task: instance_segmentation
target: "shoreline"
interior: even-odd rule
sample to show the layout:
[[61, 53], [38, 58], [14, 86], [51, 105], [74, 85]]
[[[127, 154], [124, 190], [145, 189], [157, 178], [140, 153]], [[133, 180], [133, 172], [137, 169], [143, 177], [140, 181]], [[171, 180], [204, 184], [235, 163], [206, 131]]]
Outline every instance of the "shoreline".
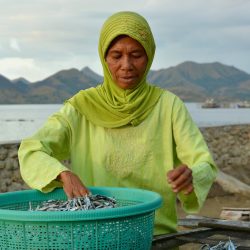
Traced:
[[[236, 125], [229, 125], [210, 127], [203, 127], [199, 128], [204, 137], [209, 149], [213, 156], [215, 162], [219, 169], [247, 184], [250, 185], [250, 168], [249, 164], [250, 160], [250, 124], [240, 124]], [[23, 183], [19, 169], [19, 165], [17, 152], [20, 144], [20, 140], [13, 140], [7, 141], [0, 141], [0, 169], [1, 173], [0, 182], [0, 192], [4, 192], [15, 191], [24, 189], [28, 189], [27, 185]], [[209, 197], [222, 196], [228, 194], [223, 190], [218, 185], [214, 184], [209, 194]]]

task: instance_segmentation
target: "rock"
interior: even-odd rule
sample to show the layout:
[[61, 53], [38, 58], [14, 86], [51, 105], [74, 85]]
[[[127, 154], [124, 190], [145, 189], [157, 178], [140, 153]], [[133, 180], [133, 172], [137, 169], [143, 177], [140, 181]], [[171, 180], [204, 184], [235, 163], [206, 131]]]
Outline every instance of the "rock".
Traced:
[[8, 154], [8, 150], [5, 148], [1, 147], [0, 150], [0, 160], [5, 160], [7, 158]]
[[12, 182], [10, 186], [8, 188], [9, 193], [10, 192], [22, 190], [22, 184], [16, 182]]
[[0, 161], [0, 169], [4, 169], [6, 164], [5, 161]]
[[231, 153], [230, 151], [232, 157], [236, 157], [240, 156], [242, 151], [240, 147], [234, 147], [232, 151], [231, 149]]
[[19, 163], [18, 159], [12, 159], [14, 160], [13, 163], [12, 169], [15, 170], [19, 169]]
[[229, 194], [230, 193], [224, 190], [223, 189], [219, 184], [215, 183], [214, 182], [209, 192], [208, 197], [224, 196]]
[[17, 150], [15, 148], [13, 151], [13, 149], [9, 151], [9, 157], [12, 158], [17, 158], [18, 156]]
[[7, 190], [8, 190], [6, 185], [2, 183], [0, 186], [0, 192], [7, 192]]
[[26, 190], [31, 189], [30, 187], [25, 184], [27, 183], [23, 183], [22, 186], [22, 190]]
[[23, 183], [22, 177], [21, 176], [20, 171], [15, 171], [12, 176], [11, 179], [14, 183], [15, 182]]
[[12, 174], [12, 172], [5, 169], [3, 170], [1, 170], [1, 182], [2, 182], [6, 179], [11, 178]]
[[17, 166], [16, 167], [17, 163], [15, 163], [15, 159], [11, 158], [7, 158], [9, 159], [6, 159], [6, 164], [5, 168], [8, 170], [15, 170]]

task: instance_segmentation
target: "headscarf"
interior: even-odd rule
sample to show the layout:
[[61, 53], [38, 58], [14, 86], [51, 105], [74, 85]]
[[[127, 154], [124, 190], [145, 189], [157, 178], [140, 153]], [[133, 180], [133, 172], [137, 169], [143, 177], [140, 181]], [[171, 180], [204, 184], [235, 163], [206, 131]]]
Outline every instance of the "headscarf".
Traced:
[[[163, 91], [163, 90], [146, 82], [146, 77], [153, 61], [155, 50], [155, 42], [150, 28], [146, 20], [140, 15], [136, 13], [127, 11], [116, 13], [107, 19], [101, 30], [98, 49], [101, 62], [103, 67], [104, 79], [103, 83], [99, 85], [95, 88], [91, 88], [86, 90], [82, 90], [70, 99], [68, 101], [82, 114], [90, 121], [96, 125], [108, 128], [114, 128], [129, 125], [137, 126], [139, 124], [148, 116], [156, 104]], [[120, 35], [126, 35], [138, 41], [145, 49], [148, 59], [146, 70], [140, 82], [132, 89], [120, 89], [113, 80], [107, 64], [105, 60], [105, 55], [112, 41]]]

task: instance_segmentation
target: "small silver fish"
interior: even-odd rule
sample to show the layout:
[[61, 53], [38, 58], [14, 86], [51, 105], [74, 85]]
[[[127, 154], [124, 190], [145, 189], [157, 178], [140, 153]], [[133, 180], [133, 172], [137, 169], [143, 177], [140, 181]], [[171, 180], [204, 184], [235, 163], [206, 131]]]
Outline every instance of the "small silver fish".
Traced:
[[226, 243], [221, 241], [216, 245], [212, 247], [211, 248], [209, 244], [207, 244], [203, 245], [200, 249], [201, 250], [236, 250], [237, 248], [237, 247], [230, 239], [229, 237], [229, 239]]
[[85, 210], [96, 209], [109, 208], [113, 208], [117, 206], [117, 201], [113, 198], [101, 195], [94, 195], [90, 194], [92, 195], [87, 195], [83, 197], [81, 197], [70, 199], [66, 201], [62, 200], [50, 200], [42, 202], [41, 205], [37, 206], [36, 209], [32, 209], [31, 202], [29, 202], [29, 211], [74, 211]]

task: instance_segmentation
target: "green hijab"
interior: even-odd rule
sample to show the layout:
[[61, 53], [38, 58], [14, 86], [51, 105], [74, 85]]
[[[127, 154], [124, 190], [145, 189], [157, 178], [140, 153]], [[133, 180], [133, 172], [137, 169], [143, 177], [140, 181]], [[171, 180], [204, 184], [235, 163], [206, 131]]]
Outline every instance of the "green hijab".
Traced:
[[[68, 101], [83, 115], [90, 121], [96, 125], [108, 128], [114, 128], [129, 125], [137, 126], [139, 124], [147, 117], [152, 110], [162, 94], [163, 90], [157, 87], [150, 85], [146, 82], [146, 77], [151, 66], [155, 51], [155, 42], [150, 28], [146, 20], [138, 14], [133, 12], [118, 12], [107, 19], [101, 30], [98, 49], [101, 62], [103, 67], [104, 79], [103, 83], [95, 88], [86, 89], [79, 92]], [[108, 68], [105, 58], [106, 51], [113, 40], [120, 35], [126, 35], [138, 41], [144, 48], [148, 57], [148, 63], [143, 77], [136, 87], [132, 89], [122, 89], [116, 85]]]

